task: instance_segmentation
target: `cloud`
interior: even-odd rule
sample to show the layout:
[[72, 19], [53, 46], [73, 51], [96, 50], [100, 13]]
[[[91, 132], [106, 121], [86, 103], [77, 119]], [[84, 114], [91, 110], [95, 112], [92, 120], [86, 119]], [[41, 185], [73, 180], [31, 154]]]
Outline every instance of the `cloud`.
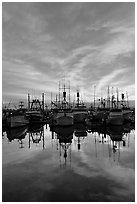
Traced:
[[98, 83], [97, 85], [97, 89], [100, 90], [107, 86], [111, 84], [112, 86], [114, 81], [115, 83], [116, 79], [121, 78], [121, 77], [126, 70], [124, 69], [117, 69], [119, 70], [115, 70], [111, 73], [107, 75], [106, 75], [103, 77], [101, 79]]
[[[27, 90], [32, 88], [32, 86], [36, 86], [36, 89], [40, 91], [44, 89], [44, 83], [48, 92], [51, 91], [55, 92], [58, 81], [65, 75], [67, 79], [71, 81], [72, 95], [77, 87], [81, 87], [81, 91], [87, 95], [91, 94], [91, 87], [95, 84], [99, 84], [99, 88], [105, 87], [106, 84], [110, 82], [111, 79], [113, 74], [118, 72], [120, 74], [118, 70], [126, 70], [124, 71], [120, 81], [119, 76], [112, 84], [128, 87], [129, 85], [134, 86], [134, 74], [135, 70], [134, 53], [135, 49], [134, 42], [135, 38], [134, 25], [134, 6], [126, 3], [94, 3], [90, 2], [86, 3], [82, 2], [69, 2], [61, 3], [57, 2], [53, 3], [48, 2], [42, 3], [28, 3], [24, 2], [18, 3], [10, 3], [4, 2], [3, 5], [3, 48], [2, 46], [3, 61], [7, 61], [8, 65], [4, 62], [3, 65], [3, 92], [7, 91], [6, 78], [10, 76], [7, 73], [7, 67], [9, 66], [8, 70], [11, 74], [10, 81], [13, 86], [22, 87]], [[19, 76], [25, 69], [26, 83], [24, 85], [20, 76]], [[17, 79], [21, 79], [20, 85], [17, 85], [20, 81]], [[16, 69], [21, 71], [17, 73]], [[128, 76], [130, 72], [130, 81]], [[133, 96], [133, 92], [129, 95]]]

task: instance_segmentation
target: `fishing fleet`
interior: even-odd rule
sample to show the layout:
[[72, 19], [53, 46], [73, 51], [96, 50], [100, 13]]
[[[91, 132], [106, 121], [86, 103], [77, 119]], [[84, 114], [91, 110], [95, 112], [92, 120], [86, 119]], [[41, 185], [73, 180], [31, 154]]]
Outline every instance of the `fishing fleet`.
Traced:
[[125, 96], [123, 92], [119, 97], [118, 88], [116, 96], [112, 93], [110, 98], [110, 89], [108, 86], [108, 94], [107, 99], [103, 98], [96, 100], [95, 97], [95, 90], [94, 93], [94, 105], [87, 107], [81, 98], [80, 92], [81, 91], [77, 90], [76, 95], [76, 100], [72, 102], [70, 95], [70, 83], [67, 85], [59, 82], [59, 92], [53, 100], [51, 96], [51, 107], [47, 108], [45, 101], [45, 95], [43, 92], [40, 101], [38, 98], [30, 99], [30, 94], [28, 94], [28, 107], [24, 108], [23, 102], [20, 102], [19, 107], [15, 110], [10, 110], [3, 107], [2, 119], [2, 123], [3, 127], [16, 128], [24, 126], [31, 124], [35, 124], [48, 123], [55, 127], [65, 126], [63, 127], [72, 126], [78, 123], [84, 123], [88, 125], [97, 124], [103, 124], [109, 126], [114, 125], [119, 126], [124, 124], [128, 122], [135, 123], [135, 110], [130, 108], [128, 100], [125, 100]]

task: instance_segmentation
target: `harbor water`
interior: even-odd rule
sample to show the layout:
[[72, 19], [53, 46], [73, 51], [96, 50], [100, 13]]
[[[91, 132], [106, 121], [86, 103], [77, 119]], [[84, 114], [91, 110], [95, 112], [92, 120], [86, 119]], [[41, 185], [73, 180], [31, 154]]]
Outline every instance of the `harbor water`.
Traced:
[[104, 128], [100, 127], [98, 124], [89, 126], [82, 124], [78, 124], [68, 127], [50, 127], [48, 124], [43, 126], [22, 127], [9, 130], [3, 130], [2, 141], [2, 200], [8, 202], [80, 202], [109, 202], [135, 202], [135, 130], [129, 123], [124, 126]]

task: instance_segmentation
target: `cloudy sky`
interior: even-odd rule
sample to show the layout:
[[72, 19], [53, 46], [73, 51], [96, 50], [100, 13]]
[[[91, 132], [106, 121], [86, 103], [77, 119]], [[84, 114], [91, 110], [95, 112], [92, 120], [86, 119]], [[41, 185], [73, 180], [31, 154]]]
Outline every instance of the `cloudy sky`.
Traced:
[[118, 87], [120, 91], [127, 91], [130, 99], [134, 99], [135, 91], [135, 29], [135, 4], [132, 2], [100, 2], [89, 2], [85, 3], [81, 2], [43, 2], [39, 3], [27, 2], [4, 2], [2, 5], [2, 89], [3, 101], [26, 99], [28, 93], [35, 95], [41, 94], [42, 92], [46, 93], [47, 100], [50, 100], [51, 91], [53, 94], [57, 93], [59, 80], [61, 80], [65, 77], [66, 81], [70, 79], [71, 91], [72, 95], [79, 89], [85, 101], [93, 100], [93, 90], [96, 85], [96, 95], [106, 94], [108, 85], [115, 87], [114, 90]]

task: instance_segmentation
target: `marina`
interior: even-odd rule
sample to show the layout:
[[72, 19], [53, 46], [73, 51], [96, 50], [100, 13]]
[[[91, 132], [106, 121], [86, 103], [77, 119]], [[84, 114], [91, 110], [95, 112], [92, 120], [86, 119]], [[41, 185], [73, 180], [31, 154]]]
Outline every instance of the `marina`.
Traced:
[[135, 114], [136, 110], [135, 101], [135, 2], [86, 2], [2, 2], [2, 193], [2, 202], [127, 202], [135, 202]]
[[[65, 81], [62, 88], [60, 88], [60, 83], [59, 81], [59, 97], [56, 93], [56, 99], [54, 100], [51, 99], [51, 106], [48, 107], [46, 104], [45, 94], [42, 92], [42, 102], [37, 98], [30, 100], [30, 94], [28, 94], [28, 106], [23, 109], [23, 104], [22, 100], [19, 105], [19, 108], [13, 109], [9, 109], [3, 106], [2, 118], [3, 126], [11, 128], [23, 126], [28, 124], [49, 123], [53, 126], [69, 126], [73, 125], [77, 123], [85, 123], [87, 124], [98, 123], [110, 125], [121, 125], [125, 124], [129, 122], [135, 124], [135, 107], [130, 108], [129, 101], [125, 101], [124, 106], [123, 104], [124, 96], [123, 92], [121, 95], [121, 99], [117, 97], [117, 100], [113, 100], [116, 98], [113, 93], [111, 97], [104, 99], [103, 100], [104, 107], [102, 107], [102, 99], [94, 100], [94, 107], [92, 107], [92, 100], [91, 103], [91, 107], [86, 107], [82, 101], [80, 101], [80, 95], [78, 90], [77, 93], [77, 100], [74, 102], [71, 101], [70, 86], [70, 81], [69, 84], [69, 88], [65, 87]], [[66, 88], [67, 89], [70, 91], [67, 94]]]
[[[20, 102], [17, 109], [3, 109], [2, 143], [3, 163], [3, 201], [26, 202], [24, 201], [38, 202], [42, 201], [49, 202], [53, 201], [60, 202], [72, 201], [81, 202], [86, 201], [99, 202], [117, 201], [134, 201], [135, 195], [133, 191], [135, 183], [134, 181], [135, 149], [135, 108], [130, 108], [129, 103], [126, 102], [123, 109], [123, 101], [124, 97], [122, 92], [122, 100], [117, 99], [117, 105], [113, 105], [115, 96], [109, 97], [109, 103], [106, 98], [103, 103], [108, 105], [101, 105], [94, 99], [94, 107], [88, 107], [82, 102], [80, 102], [80, 95], [77, 90], [77, 98], [75, 102], [71, 102], [70, 85], [67, 92], [67, 88], [64, 82], [62, 89], [59, 85], [59, 95], [56, 94], [55, 100], [51, 100], [51, 105], [48, 107], [46, 103], [45, 93], [41, 95], [42, 100], [37, 98], [30, 100], [30, 94], [28, 94], [28, 107], [24, 107], [23, 102]], [[113, 189], [121, 189], [122, 194]], [[72, 185], [75, 176], [74, 186]], [[112, 173], [117, 171], [116, 175]], [[12, 181], [10, 179], [12, 173]], [[100, 186], [100, 179], [102, 183]], [[27, 182], [27, 189], [25, 184]], [[107, 181], [107, 188], [105, 184]], [[35, 183], [33, 180], [35, 177]]]
[[[87, 107], [84, 103], [80, 101], [80, 95], [78, 90], [76, 94], [77, 98], [75, 102], [71, 102], [70, 83], [67, 89], [65, 82], [61, 88], [59, 81], [59, 94], [56, 94], [55, 100], [51, 99], [51, 106], [45, 106], [46, 102], [45, 93], [41, 95], [42, 100], [37, 98], [30, 100], [30, 94], [28, 94], [28, 107], [24, 107], [22, 101], [19, 105], [18, 109], [7, 110], [3, 109], [3, 170], [3, 201], [15, 201], [20, 202], [31, 201], [45, 201], [49, 202], [54, 201], [59, 202], [74, 201], [78, 202], [87, 201], [111, 201], [134, 201], [134, 192], [130, 189], [134, 189], [134, 167], [135, 163], [134, 159], [135, 147], [135, 109], [131, 108], [126, 102], [123, 110], [123, 101], [124, 97], [122, 92], [122, 100], [117, 99], [117, 104], [114, 100], [115, 96], [109, 97], [109, 103], [107, 99], [103, 100], [103, 105], [94, 100], [94, 107]], [[13, 188], [14, 182], [8, 182], [11, 174], [13, 180], [17, 176], [16, 186], [19, 186], [27, 176], [28, 185], [31, 190], [28, 195], [25, 184], [21, 185], [19, 189]], [[112, 189], [121, 188], [122, 194]], [[71, 187], [75, 176], [76, 179], [72, 188]], [[18, 168], [20, 169], [20, 174], [16, 172]], [[105, 184], [100, 186], [100, 180]], [[113, 176], [113, 172], [117, 172], [117, 174]], [[12, 193], [12, 197], [7, 195]], [[35, 176], [35, 182], [32, 180]], [[105, 182], [108, 183], [106, 188]], [[13, 171], [16, 173], [14, 177]], [[26, 172], [24, 176], [24, 171]], [[129, 184], [129, 179], [131, 183]]]

